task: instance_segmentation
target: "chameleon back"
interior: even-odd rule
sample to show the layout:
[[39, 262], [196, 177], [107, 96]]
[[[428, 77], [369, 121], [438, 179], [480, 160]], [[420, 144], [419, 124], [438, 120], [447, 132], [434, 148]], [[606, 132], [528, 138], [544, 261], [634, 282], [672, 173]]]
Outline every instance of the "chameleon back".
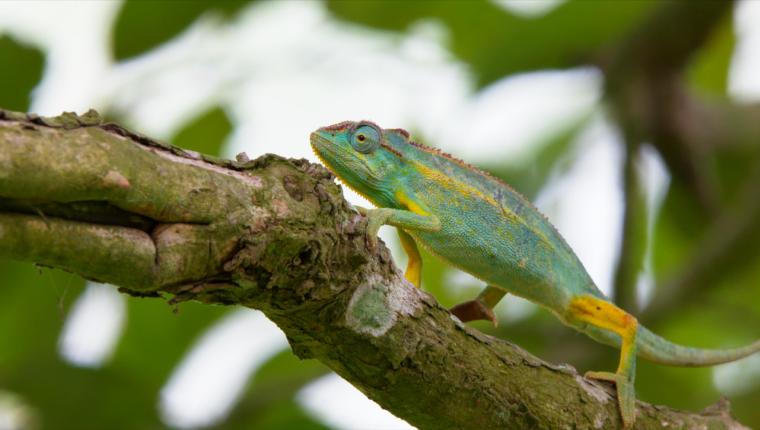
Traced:
[[420, 232], [408, 231], [421, 245], [450, 264], [478, 277], [485, 282], [558, 311], [565, 309], [568, 301], [576, 294], [590, 294], [603, 298], [602, 294], [595, 286], [575, 254], [548, 220], [525, 198], [503, 182], [484, 172], [437, 150], [397, 139], [389, 138], [406, 162], [394, 177], [397, 198], [394, 207], [409, 209], [407, 201], [415, 202], [421, 209], [439, 217], [441, 221], [441, 230], [436, 232]]

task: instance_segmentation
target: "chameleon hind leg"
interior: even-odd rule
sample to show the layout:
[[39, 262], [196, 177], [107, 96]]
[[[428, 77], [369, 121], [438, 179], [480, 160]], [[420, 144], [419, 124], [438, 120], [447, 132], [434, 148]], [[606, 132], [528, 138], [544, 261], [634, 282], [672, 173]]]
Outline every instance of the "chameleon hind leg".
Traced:
[[415, 241], [412, 236], [407, 233], [401, 228], [397, 228], [397, 229], [401, 244], [408, 257], [407, 267], [405, 273], [405, 278], [416, 287], [420, 289], [421, 283], [422, 259]]
[[463, 322], [478, 320], [486, 320], [491, 321], [494, 326], [498, 325], [493, 309], [498, 303], [508, 292], [500, 288], [489, 285], [473, 300], [469, 301], [457, 305], [451, 308], [450, 312], [459, 318]]
[[615, 383], [622, 420], [625, 428], [631, 428], [635, 420], [635, 396], [634, 385], [636, 362], [638, 323], [634, 317], [613, 304], [602, 299], [590, 296], [582, 296], [572, 300], [569, 306], [570, 317], [576, 321], [580, 321], [618, 334], [621, 339], [620, 361], [616, 373], [591, 371], [584, 374], [588, 378], [609, 381]]

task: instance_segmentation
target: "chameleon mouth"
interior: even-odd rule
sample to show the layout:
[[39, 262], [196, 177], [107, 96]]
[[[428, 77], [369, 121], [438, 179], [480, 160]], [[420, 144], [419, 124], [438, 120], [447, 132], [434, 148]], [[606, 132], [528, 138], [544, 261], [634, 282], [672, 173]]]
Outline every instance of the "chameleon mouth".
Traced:
[[334, 173], [335, 171], [333, 164], [329, 162], [323, 154], [331, 152], [330, 148], [331, 144], [327, 139], [323, 137], [317, 132], [312, 132], [310, 136], [310, 144], [312, 151], [319, 160], [323, 164], [327, 167]]

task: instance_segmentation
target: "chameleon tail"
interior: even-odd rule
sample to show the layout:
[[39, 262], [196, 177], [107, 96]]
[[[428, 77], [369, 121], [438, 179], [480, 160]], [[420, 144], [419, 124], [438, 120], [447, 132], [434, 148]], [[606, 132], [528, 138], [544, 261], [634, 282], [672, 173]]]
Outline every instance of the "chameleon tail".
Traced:
[[709, 366], [734, 361], [751, 355], [760, 351], [760, 340], [742, 347], [727, 349], [705, 349], [686, 347], [671, 342], [653, 333], [644, 327], [640, 325], [637, 338], [638, 355], [647, 360], [657, 363], [674, 366], [694, 367], [703, 366]]

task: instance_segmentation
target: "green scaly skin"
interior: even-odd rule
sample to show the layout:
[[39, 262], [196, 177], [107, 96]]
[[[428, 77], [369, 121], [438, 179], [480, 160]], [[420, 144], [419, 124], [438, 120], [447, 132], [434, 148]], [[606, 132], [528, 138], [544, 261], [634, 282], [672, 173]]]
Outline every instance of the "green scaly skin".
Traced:
[[407, 132], [400, 129], [381, 129], [372, 122], [341, 122], [311, 133], [311, 145], [318, 157], [347, 185], [370, 200], [378, 209], [360, 209], [368, 218], [368, 233], [372, 242], [382, 224], [396, 226], [410, 260], [406, 276], [414, 284], [419, 287], [421, 263], [416, 245], [421, 245], [450, 264], [486, 282], [488, 286], [476, 299], [453, 308], [452, 312], [464, 321], [483, 319], [495, 320], [491, 310], [507, 292], [525, 298], [550, 310], [565, 324], [601, 342], [621, 349], [620, 363], [616, 372], [588, 372], [587, 377], [611, 381], [616, 384], [623, 425], [629, 429], [635, 421], [634, 376], [637, 356], [659, 363], [680, 366], [705, 366], [733, 361], [760, 351], [760, 341], [736, 349], [710, 350], [685, 347], [670, 342], [654, 334], [638, 323], [634, 317], [612, 304], [595, 285], [574, 253], [557, 231], [531, 203], [504, 183], [488, 174], [436, 150], [412, 142]]

